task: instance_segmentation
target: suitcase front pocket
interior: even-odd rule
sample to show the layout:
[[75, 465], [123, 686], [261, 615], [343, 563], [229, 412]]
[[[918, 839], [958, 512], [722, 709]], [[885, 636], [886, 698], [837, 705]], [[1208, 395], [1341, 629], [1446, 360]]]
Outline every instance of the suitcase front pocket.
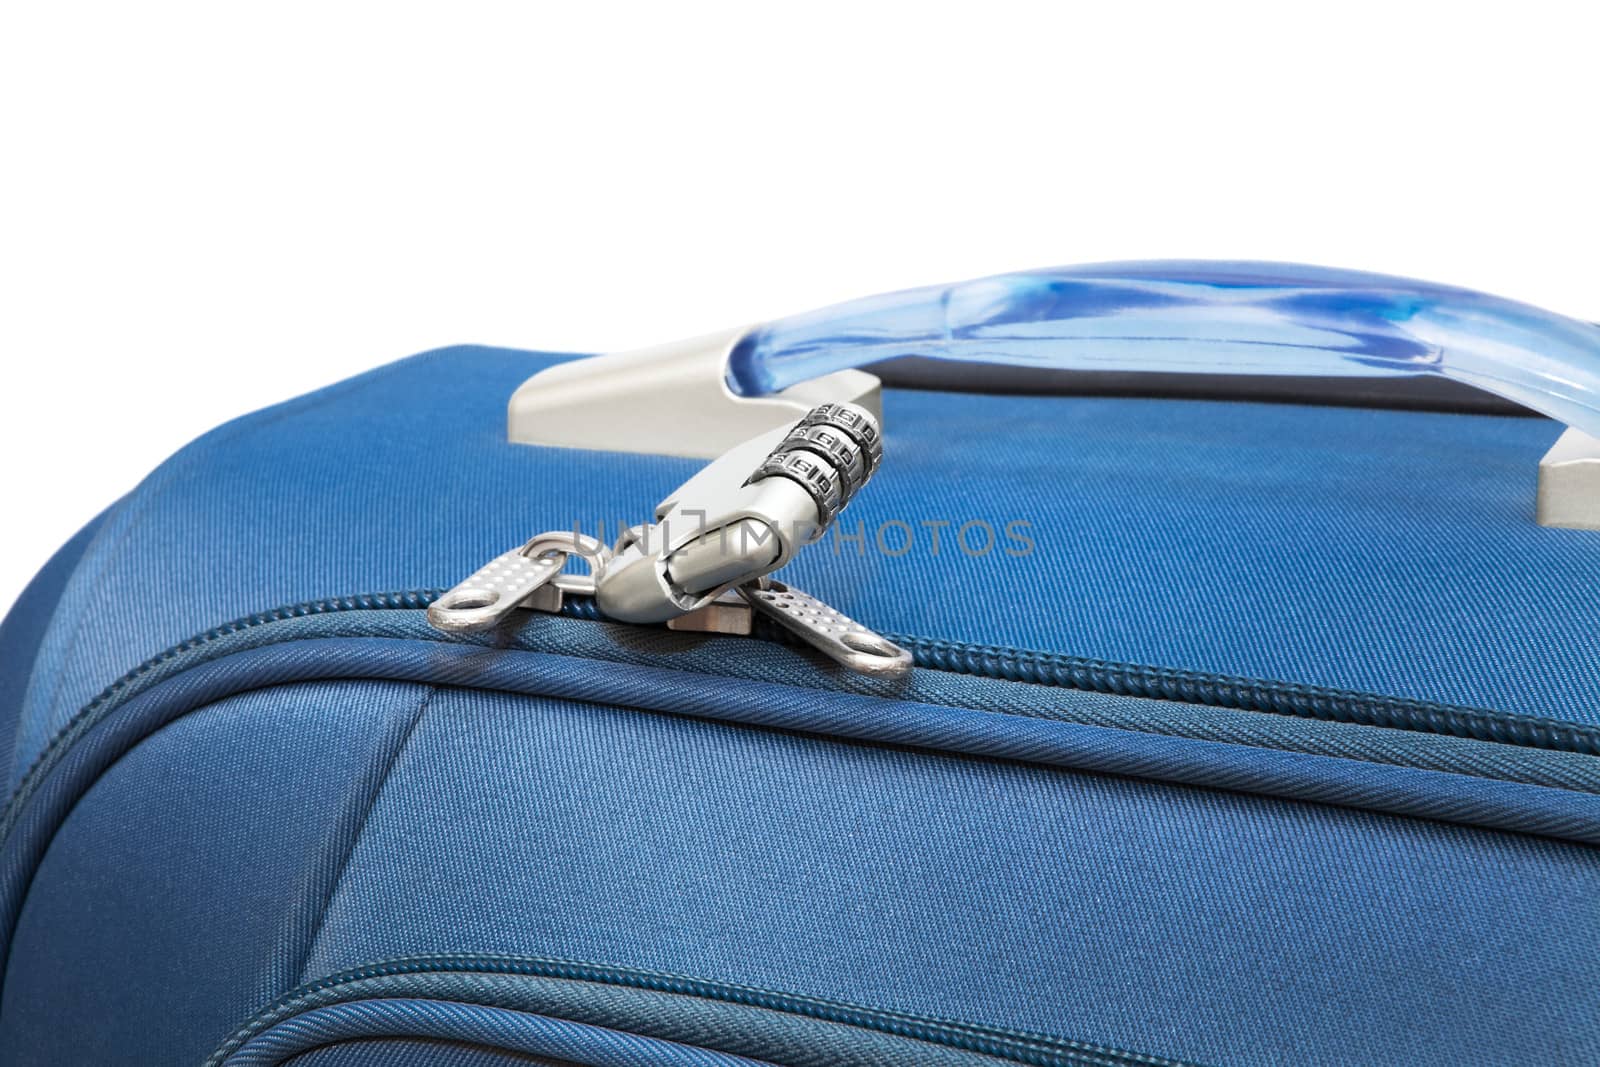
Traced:
[[[1431, 953], [1451, 945], [1462, 1013], [1511, 986], [1547, 1004], [1599, 950], [1586, 904], [1600, 888], [1591, 841], [1600, 822], [1600, 797], [1584, 789], [1593, 756], [1432, 734], [1078, 690], [921, 668], [900, 683], [863, 678], [780, 643], [617, 626], [546, 614], [475, 641], [438, 639], [414, 598], [362, 598], [279, 612], [217, 631], [154, 662], [86, 711], [30, 775], [12, 808], [6, 845], [7, 905], [66, 898], [55, 879], [95, 873], [34, 874], [46, 849], [93, 864], [108, 852], [81, 834], [128, 832], [123, 811], [95, 802], [133, 755], [200, 722], [227, 722], [258, 750], [271, 739], [234, 708], [245, 697], [261, 708], [308, 685], [337, 686], [359, 706], [397, 699], [409, 718], [377, 768], [305, 955], [305, 975], [336, 974], [374, 960], [442, 952], [594, 961], [937, 1019], [1002, 1021], [1008, 1031], [1204, 1063], [1219, 1049], [1280, 1049], [1303, 1039], [1371, 1060], [1377, 1043], [1422, 1042], [1436, 1051], [1471, 1033], [1440, 1017], [1418, 1025]], [[160, 817], [198, 826], [231, 824], [216, 800], [200, 795]], [[1508, 865], [1539, 904], [1510, 913], [1499, 902]], [[1152, 1048], [1147, 1029], [1154, 1018], [1183, 1040]], [[1083, 1062], [1074, 1051], [1019, 1062]], [[1258, 981], [1265, 959], [1279, 979]]]

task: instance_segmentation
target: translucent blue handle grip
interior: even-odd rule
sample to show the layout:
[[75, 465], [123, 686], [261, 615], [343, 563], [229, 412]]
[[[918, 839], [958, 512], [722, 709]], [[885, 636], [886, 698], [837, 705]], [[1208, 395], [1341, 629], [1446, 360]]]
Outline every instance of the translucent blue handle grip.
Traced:
[[977, 362], [1069, 369], [1330, 376], [1438, 375], [1484, 389], [1600, 437], [1600, 327], [1491, 295], [1397, 277], [1297, 265], [1251, 262], [1157, 261], [1056, 268], [881, 295], [783, 319], [756, 329], [737, 346], [728, 363], [728, 384], [739, 395], [764, 395], [830, 372], [899, 356], [923, 356]]

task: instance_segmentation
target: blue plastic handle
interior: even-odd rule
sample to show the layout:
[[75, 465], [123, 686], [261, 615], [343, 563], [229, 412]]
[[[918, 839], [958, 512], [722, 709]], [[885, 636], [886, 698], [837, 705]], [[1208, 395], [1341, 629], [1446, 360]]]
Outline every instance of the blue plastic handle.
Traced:
[[764, 395], [830, 372], [900, 356], [923, 356], [976, 362], [1071, 369], [1324, 376], [1441, 376], [1478, 387], [1600, 437], [1600, 327], [1476, 291], [1363, 272], [1261, 262], [1154, 261], [1055, 268], [885, 294], [779, 320], [755, 330], [737, 345], [728, 363], [729, 388], [741, 395]]

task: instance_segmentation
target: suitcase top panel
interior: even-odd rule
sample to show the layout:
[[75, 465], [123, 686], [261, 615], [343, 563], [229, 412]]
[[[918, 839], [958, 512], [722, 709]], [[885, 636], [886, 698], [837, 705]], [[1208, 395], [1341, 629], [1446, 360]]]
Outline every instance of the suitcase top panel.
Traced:
[[[782, 575], [880, 632], [1295, 684], [1326, 686], [1592, 723], [1600, 722], [1599, 620], [1600, 534], [1539, 528], [1530, 516], [1531, 474], [1560, 427], [1541, 419], [1308, 406], [1105, 397], [997, 396], [887, 390], [885, 464], [826, 540], [806, 550]], [[521, 381], [559, 356], [472, 347], [430, 352], [223, 426], [177, 454], [107, 516], [66, 587], [29, 684], [13, 770], [27, 766], [54, 732], [100, 690], [144, 659], [225, 621], [288, 604], [381, 591], [447, 588], [486, 560], [542, 530], [577, 528], [612, 539], [699, 467], [697, 460], [533, 448], [504, 441], [504, 401]]]

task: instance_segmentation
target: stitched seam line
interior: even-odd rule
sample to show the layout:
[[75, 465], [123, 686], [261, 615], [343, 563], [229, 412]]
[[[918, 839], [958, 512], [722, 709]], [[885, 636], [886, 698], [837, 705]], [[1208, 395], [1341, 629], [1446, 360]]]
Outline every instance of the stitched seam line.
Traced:
[[421, 698], [389, 754], [377, 779], [371, 788], [333, 873], [313, 924], [305, 940], [304, 948], [294, 966], [286, 970], [296, 976], [295, 980], [302, 984], [307, 981], [305, 969], [314, 953], [333, 903], [344, 880], [351, 860], [372, 814], [393, 772], [429, 706], [440, 691], [440, 686], [431, 684]]

